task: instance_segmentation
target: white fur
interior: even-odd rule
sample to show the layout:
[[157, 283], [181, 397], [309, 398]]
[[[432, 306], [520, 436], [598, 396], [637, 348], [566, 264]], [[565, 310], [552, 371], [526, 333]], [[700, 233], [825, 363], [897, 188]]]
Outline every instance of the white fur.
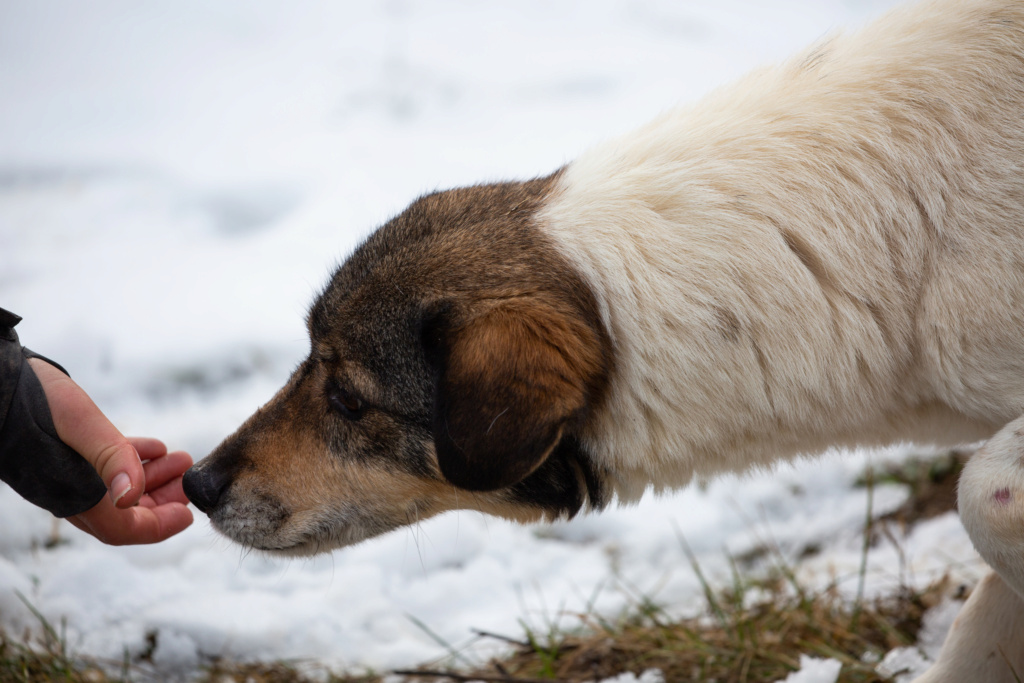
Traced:
[[914, 683], [1018, 683], [1022, 679], [1014, 675], [1024, 670], [1024, 603], [996, 573], [990, 573], [975, 588], [951, 627], [938, 660], [923, 676], [915, 679]]
[[960, 478], [958, 504], [961, 519], [979, 553], [1007, 582], [1024, 601], [1024, 503], [1024, 416], [1008, 424], [971, 457]]
[[[630, 500], [650, 481], [676, 487], [702, 476], [839, 445], [877, 444], [903, 440], [954, 443], [985, 437], [1024, 410], [1024, 2], [1020, 2], [945, 0], [896, 11], [857, 35], [834, 38], [780, 67], [764, 69], [692, 106], [669, 113], [633, 134], [594, 149], [568, 166], [539, 222], [595, 290], [615, 346], [616, 361], [609, 401], [587, 427], [588, 450], [619, 476], [619, 495]], [[783, 231], [815, 260], [818, 278], [788, 246]]]
[[[723, 471], [740, 470], [836, 446], [874, 445], [905, 441], [951, 444], [985, 438], [1024, 411], [1024, 3], [1019, 0], [936, 0], [894, 11], [858, 34], [832, 38], [781, 66], [764, 69], [692, 106], [668, 113], [636, 132], [592, 150], [568, 166], [538, 222], [594, 289], [614, 345], [616, 362], [607, 400], [584, 427], [584, 445], [608, 475], [620, 499], [635, 500], [648, 486], [673, 487]], [[962, 657], [982, 657], [981, 627], [959, 630], [958, 671], [972, 671]], [[1024, 597], [1024, 580], [1005, 568], [1000, 574]], [[1024, 549], [1011, 549], [1008, 564], [1024, 572]], [[1001, 609], [1024, 609], [1024, 602], [1009, 592]], [[983, 470], [974, 486], [989, 487], [995, 469]], [[931, 680], [968, 680], [936, 672]]]
[[[919, 683], [974, 680], [1012, 683], [1024, 679], [1024, 416], [1009, 423], [972, 456], [960, 478], [958, 504], [961, 519], [979, 553], [995, 571], [979, 585], [952, 627], [938, 662]], [[1020, 678], [1014, 678], [1011, 671], [1015, 671]]]

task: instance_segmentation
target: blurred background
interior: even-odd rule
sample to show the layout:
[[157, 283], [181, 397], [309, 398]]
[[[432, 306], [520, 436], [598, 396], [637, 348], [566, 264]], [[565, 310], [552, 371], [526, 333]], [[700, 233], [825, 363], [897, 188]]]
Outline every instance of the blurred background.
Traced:
[[[23, 343], [62, 362], [125, 434], [155, 436], [200, 458], [273, 394], [307, 351], [304, 312], [336, 266], [366, 234], [424, 192], [465, 184], [548, 174], [597, 141], [622, 133], [765, 62], [778, 60], [837, 28], [858, 26], [895, 3], [891, 0], [518, 0], [514, 2], [429, 1], [107, 0], [0, 0], [0, 305], [25, 317], [18, 329]], [[770, 525], [779, 543], [814, 543], [827, 550], [811, 573], [834, 576], [858, 565], [865, 492], [852, 487], [869, 456], [783, 469], [779, 476], [728, 480], [597, 517], [546, 527], [519, 527], [461, 512], [328, 556], [290, 564], [248, 555], [215, 536], [203, 519], [176, 539], [152, 548], [107, 549], [0, 489], [0, 627], [14, 634], [40, 627], [16, 591], [56, 624], [65, 619], [71, 648], [98, 657], [134, 657], [149, 647], [151, 664], [162, 671], [189, 672], [214, 655], [248, 658], [311, 657], [345, 666], [410, 666], [444, 651], [409, 615], [453, 643], [464, 642], [473, 627], [512, 632], [522, 623], [590, 609], [614, 614], [642, 593], [682, 610], [702, 598], [674, 531], [681, 530], [714, 576], [725, 548], [739, 553], [759, 542], [751, 518]], [[917, 560], [923, 580], [952, 557], [973, 556], [954, 518], [878, 558], [877, 590], [891, 588]], [[879, 487], [876, 509], [900, 505], [903, 489]]]

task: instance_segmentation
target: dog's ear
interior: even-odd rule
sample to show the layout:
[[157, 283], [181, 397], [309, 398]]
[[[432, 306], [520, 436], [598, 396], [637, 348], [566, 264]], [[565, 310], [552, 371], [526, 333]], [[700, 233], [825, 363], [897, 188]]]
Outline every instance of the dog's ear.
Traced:
[[439, 467], [446, 479], [460, 488], [481, 491], [499, 489], [521, 481], [540, 466], [557, 445], [568, 422], [584, 409], [605, 367], [598, 335], [583, 322], [549, 305], [523, 298], [508, 299], [458, 325], [445, 325], [450, 310], [442, 309], [424, 329], [429, 355], [432, 342], [438, 375], [434, 411], [434, 439]]

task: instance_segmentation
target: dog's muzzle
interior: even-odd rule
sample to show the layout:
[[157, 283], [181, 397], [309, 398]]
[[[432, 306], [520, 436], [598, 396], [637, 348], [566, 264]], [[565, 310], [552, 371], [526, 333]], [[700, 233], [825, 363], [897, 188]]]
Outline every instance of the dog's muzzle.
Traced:
[[230, 474], [214, 467], [203, 467], [209, 463], [202, 462], [185, 471], [182, 482], [184, 491], [189, 500], [201, 511], [208, 515], [215, 509], [231, 482]]

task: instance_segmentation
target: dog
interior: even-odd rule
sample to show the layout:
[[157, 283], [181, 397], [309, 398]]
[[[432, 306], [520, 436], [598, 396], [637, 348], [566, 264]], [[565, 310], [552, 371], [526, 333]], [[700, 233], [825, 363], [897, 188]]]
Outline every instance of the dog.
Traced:
[[185, 492], [220, 532], [247, 547], [299, 556], [349, 545], [450, 509], [472, 509], [523, 522], [568, 517], [725, 472], [743, 471], [834, 447], [877, 446], [899, 442], [950, 445], [992, 439], [967, 465], [960, 489], [961, 513], [975, 545], [996, 572], [976, 588], [926, 681], [1013, 681], [1011, 666], [1024, 675], [1024, 459], [1024, 258], [1024, 3], [1019, 0], [934, 0], [895, 10], [857, 34], [833, 36], [780, 66], [766, 68], [618, 139], [598, 146], [547, 177], [449, 190], [421, 197], [364, 241], [333, 276], [307, 316], [312, 350], [281, 391], [184, 477]]

